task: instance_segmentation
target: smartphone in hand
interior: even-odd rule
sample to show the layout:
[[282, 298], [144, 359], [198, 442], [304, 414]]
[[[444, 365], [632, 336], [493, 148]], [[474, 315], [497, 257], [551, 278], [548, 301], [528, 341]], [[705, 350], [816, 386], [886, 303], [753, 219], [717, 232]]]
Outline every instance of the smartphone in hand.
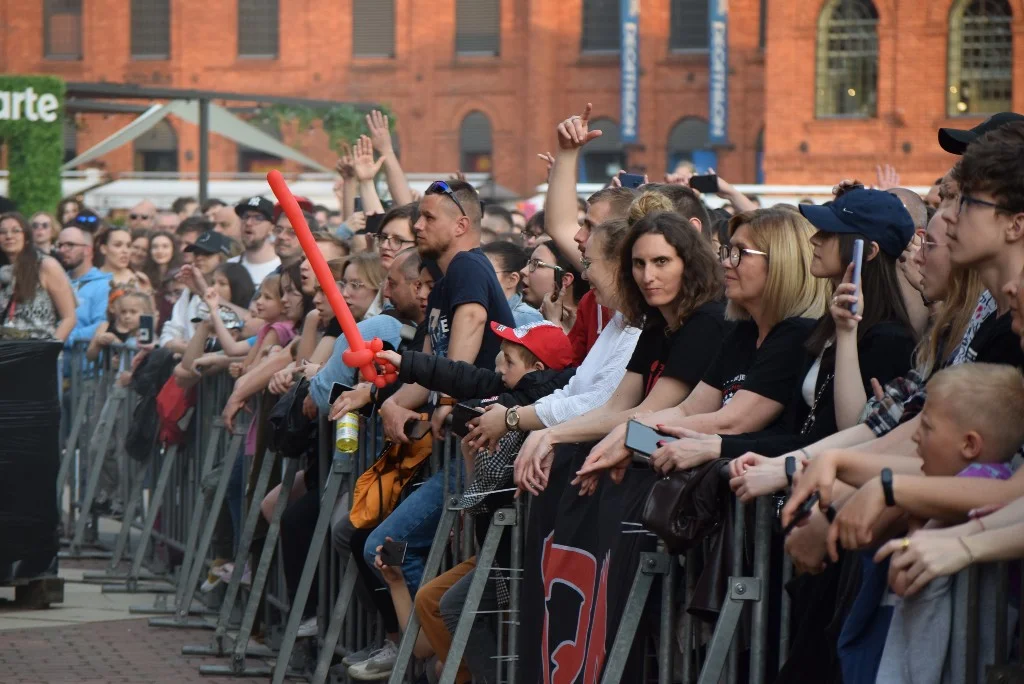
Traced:
[[[854, 240], [852, 261], [854, 268], [852, 279], [855, 289], [854, 295], [859, 297], [860, 291], [864, 244], [862, 239]], [[858, 302], [855, 300], [850, 307], [850, 312], [855, 315], [858, 313]]]
[[659, 443], [664, 443], [676, 441], [676, 437], [664, 434], [636, 420], [630, 420], [627, 425], [627, 431], [625, 441], [626, 448], [633, 452], [634, 460], [649, 462], [651, 456], [659, 447]]
[[691, 176], [689, 184], [692, 189], [705, 194], [716, 194], [719, 190], [718, 174], [702, 174]]
[[451, 432], [456, 435], [463, 438], [467, 436], [470, 430], [468, 423], [484, 414], [484, 409], [470, 407], [464, 404], [458, 404], [453, 407], [451, 418]]
[[150, 314], [142, 314], [139, 319], [140, 323], [137, 338], [138, 344], [152, 344], [154, 340], [154, 316]]
[[644, 176], [640, 174], [622, 173], [619, 178], [622, 187], [634, 189], [638, 188], [644, 184]]
[[406, 557], [407, 549], [407, 542], [399, 542], [386, 540], [382, 545], [380, 556], [382, 564], [392, 567], [399, 567], [403, 564]]

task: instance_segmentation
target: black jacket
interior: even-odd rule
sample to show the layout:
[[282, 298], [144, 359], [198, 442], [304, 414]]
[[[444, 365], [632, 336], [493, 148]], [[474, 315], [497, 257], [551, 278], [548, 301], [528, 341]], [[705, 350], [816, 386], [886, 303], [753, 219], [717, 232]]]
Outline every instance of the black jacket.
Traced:
[[569, 368], [559, 371], [549, 369], [527, 373], [513, 389], [506, 388], [501, 375], [493, 371], [479, 368], [471, 364], [421, 352], [407, 352], [402, 355], [402, 363], [399, 372], [399, 382], [414, 383], [431, 390], [437, 391], [471, 405], [484, 405], [499, 403], [505, 406], [515, 406], [528, 405], [566, 385], [575, 373], [576, 368]]

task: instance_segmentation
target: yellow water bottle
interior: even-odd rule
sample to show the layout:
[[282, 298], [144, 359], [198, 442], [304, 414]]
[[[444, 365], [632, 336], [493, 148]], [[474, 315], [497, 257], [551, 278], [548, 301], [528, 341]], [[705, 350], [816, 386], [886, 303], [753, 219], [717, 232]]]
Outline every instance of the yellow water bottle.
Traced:
[[341, 417], [336, 424], [336, 440], [335, 444], [338, 451], [344, 453], [354, 453], [358, 450], [359, 440], [359, 418], [357, 414], [350, 412]]

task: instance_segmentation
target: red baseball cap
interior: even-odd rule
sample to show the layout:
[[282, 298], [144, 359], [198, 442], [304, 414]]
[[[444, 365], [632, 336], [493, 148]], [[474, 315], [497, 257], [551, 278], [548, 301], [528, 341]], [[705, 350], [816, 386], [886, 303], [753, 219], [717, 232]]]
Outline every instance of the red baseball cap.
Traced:
[[[295, 198], [301, 210], [309, 213], [313, 213], [314, 205], [310, 199], [300, 196], [296, 196]], [[283, 212], [282, 206], [278, 203], [275, 203], [273, 207], [273, 221], [275, 224]]]
[[560, 326], [554, 323], [544, 320], [513, 328], [506, 326], [494, 321], [490, 323], [491, 330], [499, 337], [510, 342], [524, 346], [549, 368], [555, 370], [562, 370], [573, 363], [574, 357], [572, 346], [567, 336]]

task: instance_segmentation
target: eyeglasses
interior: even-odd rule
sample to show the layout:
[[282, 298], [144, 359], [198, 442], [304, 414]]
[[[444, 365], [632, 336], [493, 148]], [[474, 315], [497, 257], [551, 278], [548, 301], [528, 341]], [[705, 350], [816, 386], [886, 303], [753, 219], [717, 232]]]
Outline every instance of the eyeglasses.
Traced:
[[528, 259], [527, 266], [528, 272], [532, 273], [536, 272], [537, 268], [547, 268], [555, 270], [558, 270], [560, 267], [545, 262], [535, 258]]
[[69, 242], [58, 242], [55, 247], [59, 250], [71, 249], [79, 247], [84, 247], [89, 246], [83, 243]]
[[448, 184], [443, 181], [435, 181], [426, 190], [425, 195], [438, 194], [442, 194], [447, 196], [454, 202], [461, 212], [462, 216], [466, 217], [467, 215], [463, 207]]
[[757, 250], [742, 248], [738, 246], [722, 245], [719, 251], [720, 255], [720, 259], [723, 263], [727, 261], [734, 268], [738, 267], [744, 255], [757, 255], [767, 257], [768, 253]]
[[996, 210], [1008, 213], [1018, 213], [1017, 210], [1012, 209], [1004, 205], [976, 198], [962, 192], [955, 206], [957, 207], [955, 216], [961, 215], [964, 211], [965, 207], [978, 206], [990, 207]]
[[363, 289], [373, 289], [368, 285], [359, 280], [346, 281], [335, 281], [341, 291], [349, 290], [357, 291]]
[[147, 220], [151, 218], [151, 216], [146, 214], [142, 214], [130, 213], [128, 217], [132, 220]]
[[922, 249], [928, 252], [938, 247], [945, 246], [933, 240], [924, 239], [921, 244]]
[[43, 229], [43, 228], [47, 229], [51, 228], [51, 224], [48, 222], [32, 222], [30, 226], [34, 229]]
[[277, 237], [284, 235], [294, 236], [295, 234], [293, 229], [289, 227], [275, 226], [272, 231], [273, 235]]
[[406, 240], [397, 235], [385, 234], [383, 233], [377, 236], [376, 241], [380, 246], [388, 246], [396, 248], [401, 248], [408, 244], [415, 244], [415, 240]]

